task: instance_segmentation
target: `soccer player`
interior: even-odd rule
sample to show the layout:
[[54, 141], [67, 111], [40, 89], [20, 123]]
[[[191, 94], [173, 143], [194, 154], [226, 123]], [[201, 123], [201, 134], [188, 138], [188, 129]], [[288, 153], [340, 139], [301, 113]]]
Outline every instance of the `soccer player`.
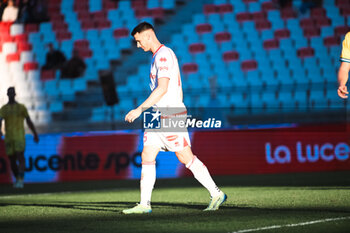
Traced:
[[[122, 210], [124, 214], [148, 213], [152, 212], [151, 205], [151, 196], [156, 178], [156, 168], [155, 164], [156, 157], [159, 151], [164, 150], [173, 151], [181, 163], [185, 164], [187, 168], [191, 170], [195, 177], [209, 192], [211, 196], [211, 200], [205, 211], [211, 211], [219, 209], [219, 206], [226, 201], [227, 197], [215, 184], [207, 168], [192, 152], [188, 132], [180, 132], [168, 134], [170, 132], [144, 132], [144, 147], [142, 153], [142, 165], [140, 185], [141, 197], [140, 203], [131, 209]], [[151, 107], [156, 108], [179, 108], [186, 109], [183, 100], [183, 94], [181, 84], [180, 72], [177, 59], [173, 51], [169, 48], [159, 42], [152, 25], [146, 22], [142, 22], [134, 28], [131, 34], [135, 39], [138, 48], [142, 48], [146, 52], [151, 51], [153, 54], [150, 70], [150, 87], [152, 92], [149, 96], [141, 105], [127, 113], [125, 120], [131, 123], [140, 116], [143, 111]]]
[[14, 186], [16, 188], [23, 188], [23, 181], [25, 169], [25, 160], [24, 156], [25, 144], [25, 134], [24, 125], [23, 121], [26, 120], [27, 124], [33, 133], [35, 142], [38, 143], [39, 139], [35, 128], [28, 114], [28, 112], [25, 106], [15, 101], [15, 95], [16, 95], [14, 86], [7, 89], [7, 94], [9, 99], [8, 103], [1, 107], [0, 112], [0, 140], [2, 136], [1, 128], [3, 118], [5, 122], [5, 149], [10, 161], [11, 167], [12, 172], [16, 179]]
[[348, 92], [346, 84], [348, 80], [348, 76], [350, 69], [350, 32], [348, 32], [345, 37], [343, 41], [343, 45], [340, 59], [341, 63], [338, 73], [338, 86], [339, 84], [338, 91], [338, 95], [342, 98], [346, 99], [348, 96], [349, 92]]

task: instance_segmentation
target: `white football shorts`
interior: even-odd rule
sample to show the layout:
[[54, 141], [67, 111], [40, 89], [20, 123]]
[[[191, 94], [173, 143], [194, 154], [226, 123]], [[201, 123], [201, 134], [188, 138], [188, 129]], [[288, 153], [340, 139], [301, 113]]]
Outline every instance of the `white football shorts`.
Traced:
[[186, 146], [191, 146], [189, 135], [187, 131], [185, 132], [152, 132], [145, 130], [143, 139], [144, 145], [145, 146], [154, 146], [159, 147], [161, 151], [170, 151], [175, 152], [183, 150]]

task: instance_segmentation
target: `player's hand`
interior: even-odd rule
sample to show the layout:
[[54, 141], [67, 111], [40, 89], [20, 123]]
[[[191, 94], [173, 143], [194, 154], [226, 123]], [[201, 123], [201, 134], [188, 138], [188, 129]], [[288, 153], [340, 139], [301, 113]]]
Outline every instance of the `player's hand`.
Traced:
[[348, 98], [348, 96], [346, 96], [350, 93], [347, 91], [347, 87], [345, 85], [343, 86], [339, 86], [338, 91], [337, 91], [339, 96], [344, 99]]
[[141, 109], [137, 108], [138, 109], [134, 109], [129, 112], [125, 117], [125, 121], [129, 122], [130, 123], [131, 123], [137, 119], [141, 114], [142, 113]]
[[39, 139], [38, 135], [34, 135], [34, 142], [38, 143], [39, 141]]

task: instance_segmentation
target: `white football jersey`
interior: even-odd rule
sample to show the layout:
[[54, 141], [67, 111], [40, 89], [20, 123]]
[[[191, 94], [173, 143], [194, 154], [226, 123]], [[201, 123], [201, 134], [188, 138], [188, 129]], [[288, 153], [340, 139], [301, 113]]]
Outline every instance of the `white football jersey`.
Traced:
[[180, 72], [177, 58], [173, 51], [169, 48], [163, 45], [161, 45], [158, 49], [153, 55], [152, 60], [150, 71], [150, 87], [152, 91], [158, 86], [158, 78], [168, 78], [169, 82], [167, 92], [155, 105], [154, 107], [185, 107], [183, 101], [182, 86]]

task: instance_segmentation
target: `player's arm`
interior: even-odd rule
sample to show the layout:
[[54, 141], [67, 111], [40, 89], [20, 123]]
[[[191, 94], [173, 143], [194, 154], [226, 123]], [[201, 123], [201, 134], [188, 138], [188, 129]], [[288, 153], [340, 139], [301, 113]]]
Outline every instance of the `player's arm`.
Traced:
[[166, 94], [168, 87], [169, 82], [169, 78], [159, 78], [158, 80], [158, 84], [157, 88], [155, 88], [148, 98], [139, 106], [135, 109], [130, 111], [125, 117], [125, 121], [132, 122], [140, 116], [143, 110], [145, 110], [149, 108], [155, 104]]
[[39, 142], [39, 138], [34, 125], [29, 116], [27, 118], [26, 116], [26, 121], [28, 126], [31, 130], [34, 136], [34, 140], [36, 143]]
[[347, 98], [349, 93], [348, 92], [346, 84], [348, 80], [348, 77], [350, 69], [350, 63], [346, 62], [341, 62], [341, 64], [338, 73], [338, 94], [341, 98]]
[[2, 120], [3, 120], [0, 116], [0, 141], [2, 138]]

